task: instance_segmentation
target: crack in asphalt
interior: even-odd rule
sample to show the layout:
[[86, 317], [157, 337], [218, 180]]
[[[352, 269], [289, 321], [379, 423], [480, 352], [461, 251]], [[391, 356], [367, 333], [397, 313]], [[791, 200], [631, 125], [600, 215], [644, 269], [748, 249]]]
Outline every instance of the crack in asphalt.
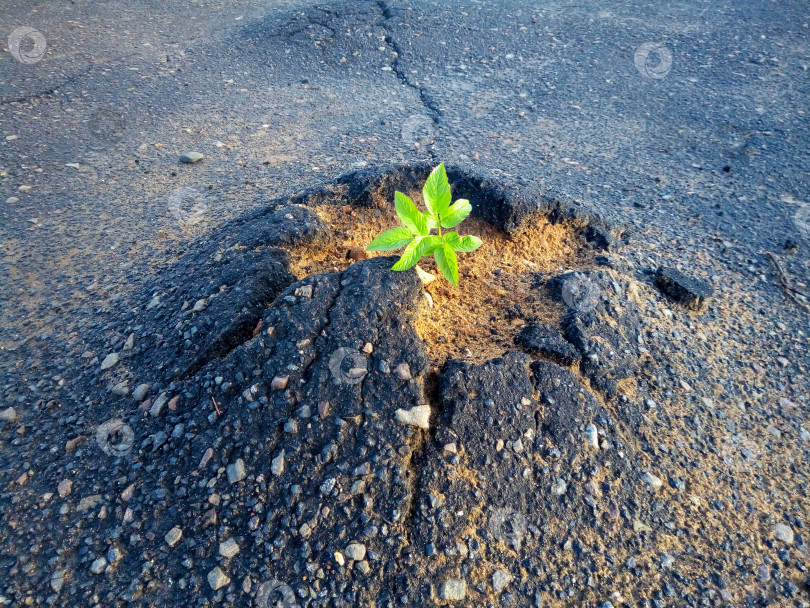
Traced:
[[[393, 18], [393, 13], [383, 0], [375, 0], [376, 5], [383, 15], [383, 19], [379, 25], [386, 31], [385, 40], [386, 44], [391, 47], [396, 54], [391, 66], [394, 73], [401, 82], [418, 93], [421, 102], [423, 106], [427, 111], [433, 123], [438, 127], [442, 117], [442, 113], [436, 102], [432, 100], [424, 87], [412, 82], [399, 61], [402, 56], [402, 52], [401, 48], [391, 35], [391, 31], [386, 23]], [[430, 156], [435, 159], [434, 153], [432, 149], [427, 149]]]

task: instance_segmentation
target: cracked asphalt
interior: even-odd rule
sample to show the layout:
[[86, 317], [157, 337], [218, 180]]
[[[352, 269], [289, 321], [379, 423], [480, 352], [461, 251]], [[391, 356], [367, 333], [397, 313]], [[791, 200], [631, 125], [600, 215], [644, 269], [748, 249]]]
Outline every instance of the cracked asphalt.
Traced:
[[[808, 394], [808, 273], [810, 269], [810, 10], [806, 2], [650, 2], [396, 1], [203, 0], [187, 3], [140, 0], [110, 2], [38, 0], [0, 6], [0, 410], [14, 406], [16, 418], [0, 428], [0, 504], [13, 522], [0, 536], [0, 568], [14, 573], [0, 585], [0, 598], [12, 605], [59, 603], [45, 552], [30, 562], [20, 554], [19, 517], [28, 510], [36, 528], [39, 497], [50, 487], [32, 474], [41, 453], [63, 449], [66, 420], [103, 415], [104, 398], [76, 390], [56, 414], [52, 405], [108, 343], [120, 349], [134, 303], [166, 284], [166, 267], [192, 275], [195, 269], [177, 264], [250, 212], [361, 169], [419, 162], [445, 162], [461, 171], [517, 186], [627, 230], [631, 248], [614, 267], [641, 283], [659, 266], [671, 266], [712, 283], [718, 304], [707, 317], [676, 317], [655, 315], [653, 332], [661, 331], [661, 373], [650, 382], [666, 394], [655, 399], [668, 404], [691, 392], [683, 410], [660, 410], [659, 428], [641, 430], [647, 448], [701, 430], [708, 406], [692, 391], [701, 379], [708, 386], [703, 399], [741, 404], [749, 435], [780, 442], [771, 468], [755, 482], [763, 529], [771, 530], [782, 508], [797, 534], [807, 518]], [[748, 570], [784, 561], [787, 574], [760, 581], [753, 574], [731, 594], [703, 594], [701, 598], [648, 590], [624, 597], [606, 582], [586, 605], [808, 605], [805, 542], [796, 542], [787, 561], [769, 538], [744, 551]], [[195, 164], [179, 163], [179, 156], [192, 150], [205, 156]], [[95, 606], [111, 600], [89, 594], [81, 600]], [[45, 590], [26, 579], [50, 578]], [[790, 421], [774, 422], [788, 408]]]

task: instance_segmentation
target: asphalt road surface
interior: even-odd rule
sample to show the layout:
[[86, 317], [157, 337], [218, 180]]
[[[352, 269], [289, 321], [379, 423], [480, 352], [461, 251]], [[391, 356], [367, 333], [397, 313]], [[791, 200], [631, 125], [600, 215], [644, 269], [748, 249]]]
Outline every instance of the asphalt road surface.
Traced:
[[[0, 5], [0, 408], [13, 407], [23, 423], [47, 439], [51, 421], [42, 404], [95, 355], [82, 358], [97, 336], [114, 331], [116, 304], [147, 291], [164, 266], [178, 260], [230, 221], [270, 201], [330, 182], [351, 171], [401, 163], [444, 162], [469, 173], [531, 189], [629, 231], [636, 270], [672, 266], [711, 282], [724, 306], [716, 323], [727, 323], [727, 336], [700, 340], [706, 352], [722, 352], [741, 367], [727, 370], [730, 384], [746, 384], [748, 365], [784, 374], [750, 398], [731, 392], [734, 399], [778, 408], [780, 386], [797, 408], [793, 425], [778, 436], [798, 450], [782, 475], [806, 477], [808, 410], [808, 275], [810, 264], [810, 7], [803, 0], [682, 2], [444, 1], [165, 1], [22, 0]], [[26, 440], [18, 422], [8, 421], [0, 430], [0, 493], [4, 509], [36, 508], [19, 481], [43, 448]], [[57, 588], [42, 589], [21, 560], [16, 525], [0, 536], [0, 569], [14, 572], [0, 592], [10, 605], [41, 605]], [[794, 570], [795, 592], [770, 579], [769, 601], [807, 606], [806, 571]], [[791, 486], [792, 514], [808, 519], [807, 488]], [[709, 595], [705, 605], [743, 605], [742, 595]], [[188, 151], [205, 155], [193, 165], [178, 161]], [[803, 540], [790, 559], [807, 565]], [[656, 605], [682, 605], [665, 593]], [[689, 333], [701, 335], [697, 320]], [[768, 415], [758, 421], [764, 434]], [[737, 346], [724, 351], [726, 338]]]

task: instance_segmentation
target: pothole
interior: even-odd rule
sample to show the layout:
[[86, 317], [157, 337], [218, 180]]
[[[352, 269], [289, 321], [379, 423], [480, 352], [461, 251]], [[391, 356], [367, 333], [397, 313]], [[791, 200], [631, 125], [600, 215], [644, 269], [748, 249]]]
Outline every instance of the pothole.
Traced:
[[[538, 279], [567, 270], [576, 270], [593, 266], [597, 252], [585, 239], [586, 227], [581, 220], [554, 218], [539, 210], [523, 219], [519, 228], [509, 233], [479, 217], [494, 215], [486, 206], [499, 204], [483, 196], [479, 199], [471, 217], [459, 227], [462, 233], [478, 236], [485, 244], [475, 252], [459, 254], [460, 287], [453, 286], [442, 277], [432, 257], [422, 258], [418, 267], [437, 278], [425, 286], [424, 299], [418, 315], [412, 321], [434, 364], [440, 365], [450, 358], [463, 358], [471, 362], [483, 362], [514, 347], [516, 334], [528, 324], [560, 324], [567, 310], [564, 302], [550, 299], [536, 289]], [[331, 230], [333, 240], [326, 246], [305, 246], [290, 250], [292, 259], [291, 270], [299, 279], [319, 273], [343, 271], [354, 262], [372, 257], [397, 256], [400, 252], [366, 252], [365, 248], [381, 232], [399, 225], [390, 188], [372, 192], [366, 205], [349, 204], [344, 188], [336, 187], [330, 197], [317, 196], [317, 202], [309, 206]], [[404, 192], [423, 210], [424, 206], [421, 190], [410, 183], [397, 184], [395, 188]], [[453, 188], [454, 200], [463, 197]]]

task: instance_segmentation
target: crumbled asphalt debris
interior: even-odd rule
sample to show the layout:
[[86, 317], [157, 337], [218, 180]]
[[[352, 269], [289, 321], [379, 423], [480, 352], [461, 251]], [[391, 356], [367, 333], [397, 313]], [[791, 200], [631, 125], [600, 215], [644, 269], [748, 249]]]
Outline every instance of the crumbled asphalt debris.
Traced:
[[696, 311], [701, 311], [707, 306], [709, 301], [714, 294], [714, 290], [708, 282], [700, 279], [688, 276], [676, 269], [669, 267], [660, 267], [655, 274], [655, 283], [662, 291], [687, 308]]
[[558, 328], [547, 324], [537, 325], [533, 324], [524, 327], [515, 339], [516, 344], [531, 352], [538, 354], [565, 365], [572, 365], [580, 358], [580, 354], [572, 344], [566, 340]]

